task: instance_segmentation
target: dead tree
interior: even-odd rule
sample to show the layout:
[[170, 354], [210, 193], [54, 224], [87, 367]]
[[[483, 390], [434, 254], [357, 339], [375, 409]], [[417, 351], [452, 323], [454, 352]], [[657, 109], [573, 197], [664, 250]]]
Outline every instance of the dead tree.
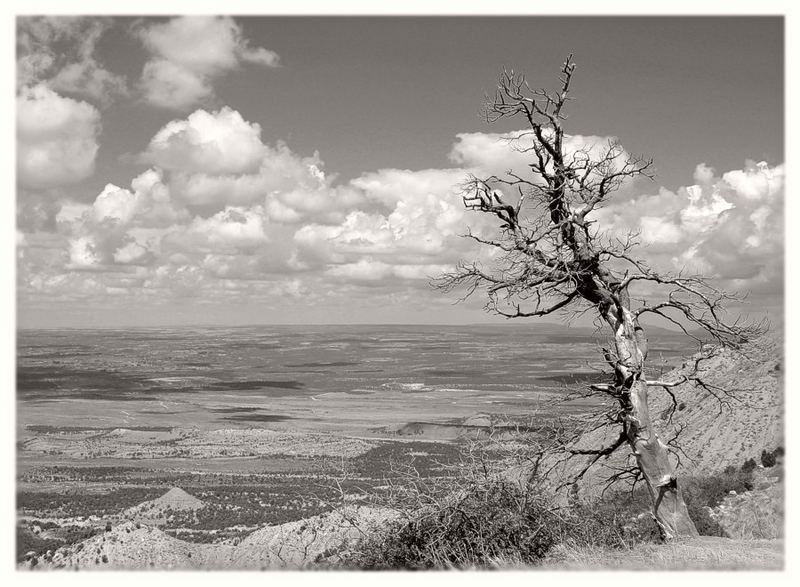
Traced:
[[[434, 286], [446, 291], [465, 287], [466, 297], [483, 288], [488, 295], [487, 310], [508, 318], [542, 317], [561, 311], [572, 317], [589, 310], [604, 329], [609, 327], [611, 341], [603, 356], [613, 370], [613, 381], [592, 386], [615, 400], [614, 425], [621, 427], [618, 439], [609, 446], [580, 452], [603, 457], [627, 444], [652, 497], [652, 513], [665, 538], [698, 534], [684, 504], [681, 488], [667, 448], [654, 428], [648, 408], [648, 387], [668, 391], [670, 384], [646, 379], [644, 370], [649, 346], [640, 318], [648, 314], [662, 318], [699, 341], [698, 331], [720, 345], [739, 346], [757, 331], [756, 327], [725, 319], [724, 303], [737, 298], [720, 290], [703, 277], [659, 272], [635, 255], [638, 234], [620, 238], [603, 231], [591, 217], [625, 181], [642, 176], [652, 178], [652, 160], [629, 155], [615, 139], [599, 147], [567, 148], [563, 126], [574, 68], [571, 54], [561, 68], [560, 85], [556, 92], [530, 88], [523, 75], [503, 70], [494, 96], [488, 98], [483, 111], [489, 124], [502, 119], [522, 119], [526, 130], [508, 135], [513, 148], [530, 156], [526, 173], [510, 169], [503, 177], [470, 177], [464, 187], [463, 202], [468, 209], [496, 217], [500, 226], [491, 238], [471, 233], [464, 235], [493, 250], [492, 268], [484, 268], [480, 262], [460, 263], [456, 270], [434, 280]], [[636, 290], [647, 295], [647, 300], [633, 297]]]

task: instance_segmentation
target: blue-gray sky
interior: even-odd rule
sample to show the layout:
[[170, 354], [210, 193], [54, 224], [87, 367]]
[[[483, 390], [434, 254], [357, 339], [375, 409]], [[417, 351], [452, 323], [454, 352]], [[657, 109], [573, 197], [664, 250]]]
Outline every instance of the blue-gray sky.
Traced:
[[479, 301], [453, 306], [454, 299], [429, 290], [427, 277], [477, 253], [458, 235], [477, 220], [462, 210], [456, 187], [469, 171], [500, 171], [517, 163], [497, 135], [518, 129], [514, 124], [487, 126], [477, 113], [503, 65], [524, 72], [533, 86], [553, 86], [563, 57], [573, 52], [577, 64], [567, 129], [581, 145], [615, 135], [627, 150], [656, 158], [656, 182], [628, 185], [601, 217], [613, 229], [641, 228], [655, 262], [667, 268], [689, 267], [718, 277], [720, 285], [751, 293], [751, 312], [780, 317], [783, 252], [783, 19], [758, 17], [285, 18], [281, 17], [114, 19], [22, 19], [18, 21], [18, 318], [20, 327], [197, 323], [329, 322], [470, 322], [484, 320]]

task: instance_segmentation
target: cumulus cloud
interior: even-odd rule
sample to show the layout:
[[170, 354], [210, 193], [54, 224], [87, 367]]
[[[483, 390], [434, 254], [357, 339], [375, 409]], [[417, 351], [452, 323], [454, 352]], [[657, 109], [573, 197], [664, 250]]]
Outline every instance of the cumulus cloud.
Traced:
[[261, 207], [246, 208], [236, 207], [226, 207], [226, 209], [215, 214], [208, 218], [196, 217], [188, 228], [188, 234], [195, 238], [189, 250], [235, 252], [251, 250], [266, 244], [269, 239], [265, 227], [267, 220]]
[[[469, 251], [474, 253], [473, 243], [460, 237], [471, 223], [475, 228], [486, 220], [465, 210], [459, 197], [459, 183], [463, 181], [465, 173], [462, 169], [415, 171], [389, 169], [362, 175], [351, 183], [363, 192], [364, 208], [352, 211], [338, 224], [306, 224], [296, 231], [294, 239], [300, 248], [300, 260], [319, 267], [326, 267], [330, 274], [339, 277], [351, 275], [363, 282], [366, 267], [375, 267], [377, 274], [388, 274], [405, 279], [419, 279], [436, 275], [435, 268], [453, 264]], [[375, 211], [368, 211], [371, 204]]]
[[189, 173], [228, 174], [239, 174], [252, 171], [257, 167], [264, 153], [265, 148], [260, 139], [261, 129], [258, 124], [245, 122], [237, 111], [226, 107], [216, 112], [197, 110], [185, 119], [171, 121], [154, 136], [142, 158], [164, 169]]
[[30, 88], [23, 88], [17, 98], [17, 171], [18, 181], [22, 186], [32, 188], [47, 188], [79, 181], [93, 174], [98, 147], [97, 137], [100, 131], [100, 115], [98, 110], [88, 103], [61, 96], [44, 85], [40, 84]]
[[785, 169], [783, 165], [771, 167], [766, 163], [748, 162], [743, 169], [730, 171], [718, 176], [714, 170], [704, 164], [697, 165], [694, 175], [696, 184], [673, 191], [662, 188], [656, 195], [644, 195], [612, 203], [595, 214], [599, 223], [620, 234], [629, 231], [638, 231], [652, 261], [663, 269], [698, 273], [719, 279], [734, 289], [776, 290], [780, 286], [783, 263], [783, 206]]
[[329, 266], [324, 275], [331, 278], [335, 281], [360, 285], [371, 285], [385, 287], [388, 282], [397, 282], [420, 281], [425, 283], [433, 277], [452, 267], [450, 265], [438, 264], [392, 264], [366, 257], [355, 262]]
[[131, 183], [131, 190], [108, 183], [91, 204], [68, 202], [62, 205], [56, 217], [57, 228], [67, 239], [69, 250], [69, 268], [74, 270], [113, 271], [116, 265], [144, 265], [154, 263], [159, 255], [163, 233], [174, 225], [187, 223], [191, 217], [188, 211], [173, 203], [159, 171], [150, 169], [137, 176]]
[[97, 197], [91, 207], [91, 217], [95, 222], [111, 221], [128, 226], [159, 228], [170, 226], [189, 217], [188, 211], [172, 201], [167, 187], [163, 182], [162, 174], [159, 170], [150, 169], [136, 177], [131, 183], [131, 190], [121, 188], [109, 183]]
[[308, 157], [297, 155], [282, 141], [270, 146], [261, 142], [261, 125], [245, 121], [239, 112], [226, 107], [216, 111], [197, 110], [185, 119], [171, 121], [155, 135], [140, 159], [166, 171], [171, 192], [174, 198], [199, 212], [213, 213], [229, 206], [263, 205], [267, 215], [276, 222], [295, 223], [311, 220], [339, 221], [361, 200], [358, 191], [348, 187], [333, 187], [323, 171], [324, 165], [318, 154]]
[[[23, 232], [20, 275], [29, 296], [57, 296], [62, 288], [75, 288], [67, 295], [89, 297], [125, 294], [139, 300], [173, 299], [191, 296], [204, 301], [254, 300], [261, 296], [304, 296], [308, 303], [325, 305], [371, 292], [407, 301], [426, 294], [428, 279], [449, 269], [462, 258], [491, 264], [491, 253], [461, 236], [469, 230], [487, 236], [498, 230], [493, 218], [464, 209], [459, 188], [469, 173], [485, 175], [523, 164], [518, 153], [499, 135], [464, 134], [457, 137], [451, 154], [458, 167], [420, 170], [380, 169], [340, 184], [326, 174], [320, 156], [301, 157], [284, 144], [265, 144], [261, 127], [228, 107], [215, 111], [198, 110], [184, 118], [171, 121], [155, 134], [141, 158], [152, 167], [133, 179], [127, 188], [109, 183], [90, 204], [63, 202], [57, 211], [33, 202], [25, 214], [30, 226], [56, 226], [57, 238], [46, 241], [37, 233]], [[781, 229], [784, 168], [758, 164], [721, 174], [701, 163], [695, 170], [695, 185], [643, 195], [626, 190], [594, 214], [598, 225], [617, 233], [639, 230], [648, 257], [658, 268], [692, 270], [716, 277], [733, 289], [771, 292], [779, 285], [783, 254]], [[609, 140], [602, 137], [571, 137], [573, 150], [604, 149]]]
[[111, 72], [98, 61], [96, 54], [96, 44], [111, 26], [111, 20], [100, 18], [57, 16], [18, 17], [17, 46], [17, 79], [18, 89], [42, 83], [51, 88], [67, 95], [72, 94], [107, 107], [115, 98], [128, 95], [127, 83], [124, 77]]
[[231, 17], [207, 16], [183, 16], [161, 23], [138, 26], [134, 31], [152, 57], [145, 65], [140, 83], [145, 98], [150, 104], [163, 108], [175, 110], [184, 110], [211, 100], [215, 96], [213, 82], [222, 75], [239, 67], [244, 62], [266, 67], [277, 67], [279, 59], [276, 53], [262, 47], [251, 47], [244, 37], [240, 26]]

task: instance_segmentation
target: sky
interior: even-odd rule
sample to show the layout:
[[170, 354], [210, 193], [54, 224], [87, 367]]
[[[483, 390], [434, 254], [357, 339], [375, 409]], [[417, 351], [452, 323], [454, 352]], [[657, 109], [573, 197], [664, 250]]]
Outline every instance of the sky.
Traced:
[[644, 254], [661, 270], [686, 269], [712, 277], [719, 286], [749, 295], [749, 306], [733, 309], [781, 320], [783, 299], [784, 89], [783, 20], [778, 17], [464, 17], [460, 18], [196, 17], [21, 18], [17, 20], [17, 320], [20, 328], [286, 323], [458, 323], [488, 321], [480, 294], [463, 303], [429, 287], [429, 278], [483, 253], [462, 236], [468, 228], [489, 231], [493, 228], [463, 208], [458, 187], [471, 172], [484, 176], [526, 164], [502, 139], [522, 127], [518, 121], [488, 126], [478, 112], [504, 66], [524, 73], [534, 87], [553, 87], [563, 58], [572, 53], [577, 64], [566, 130], [574, 144], [586, 147], [616, 136], [627, 152], [655, 158], [656, 178], [626, 185], [596, 218], [612, 231], [641, 230]]

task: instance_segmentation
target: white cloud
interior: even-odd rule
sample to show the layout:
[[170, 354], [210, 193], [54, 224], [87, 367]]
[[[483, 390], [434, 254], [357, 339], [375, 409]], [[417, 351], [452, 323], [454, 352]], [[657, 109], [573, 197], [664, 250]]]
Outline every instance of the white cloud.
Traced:
[[255, 171], [264, 154], [265, 148], [260, 139], [261, 127], [256, 123], [247, 123], [237, 111], [225, 107], [218, 111], [212, 112], [197, 110], [185, 119], [171, 121], [154, 136], [142, 157], [146, 161], [167, 170], [189, 173], [204, 173], [212, 175], [229, 174], [239, 174]]
[[33, 188], [47, 188], [76, 182], [88, 177], [93, 173], [98, 147], [97, 136], [100, 131], [100, 116], [98, 110], [88, 103], [60, 96], [42, 84], [29, 88], [24, 88], [17, 98], [17, 166], [18, 182], [23, 186]]
[[189, 213], [171, 200], [167, 186], [163, 184], [161, 172], [151, 169], [137, 176], [131, 183], [132, 191], [112, 184], [107, 184], [91, 205], [68, 203], [62, 206], [57, 218], [62, 223], [78, 222], [100, 224], [106, 223], [116, 226], [162, 228], [190, 218]]
[[263, 203], [268, 216], [276, 222], [295, 223], [314, 219], [325, 222], [340, 222], [349, 210], [360, 202], [359, 190], [348, 187], [333, 187], [323, 171], [323, 163], [316, 153], [310, 157], [299, 156], [281, 142], [272, 147], [261, 142], [261, 125], [245, 121], [237, 111], [225, 107], [218, 111], [197, 110], [185, 119], [171, 121], [154, 136], [141, 159], [167, 171], [170, 190], [174, 198], [205, 213], [213, 213], [227, 206], [249, 206]]
[[113, 257], [115, 263], [126, 265], [127, 264], [135, 264], [145, 262], [151, 255], [149, 250], [134, 240], [127, 243], [114, 252]]
[[[269, 239], [265, 229], [266, 219], [260, 207], [249, 208], [233, 207], [226, 207], [226, 209], [208, 218], [195, 218], [189, 228], [190, 233], [208, 242], [207, 247], [213, 250], [226, 250], [251, 249], [264, 245]], [[200, 245], [201, 249], [206, 247]]]
[[697, 164], [693, 177], [696, 183], [702, 184], [706, 184], [710, 183], [713, 179], [715, 174], [715, 170], [704, 163]]
[[129, 94], [125, 78], [106, 69], [96, 58], [96, 46], [101, 37], [110, 29], [111, 23], [110, 19], [87, 17], [36, 16], [18, 18], [18, 32], [17, 85], [21, 88], [42, 83], [53, 89], [66, 94], [73, 94], [107, 107], [115, 98]]
[[341, 278], [347, 281], [366, 282], [380, 282], [393, 274], [393, 270], [392, 266], [384, 262], [374, 260], [370, 258], [363, 258], [353, 263], [349, 263], [333, 266], [327, 270], [327, 274], [333, 277]]
[[[264, 144], [260, 125], [247, 121], [235, 110], [224, 108], [214, 112], [201, 110], [169, 123], [154, 136], [142, 158], [154, 167], [134, 178], [128, 188], [108, 184], [90, 205], [65, 202], [57, 210], [33, 203], [25, 212], [20, 268], [21, 288], [28, 296], [100, 297], [127, 289], [131, 298], [148, 301], [192, 296], [203, 301], [250, 301], [276, 295], [301, 295], [323, 306], [338, 298], [367, 299], [366, 288], [379, 288], [387, 299], [413, 299], [427, 289], [427, 279], [448, 269], [461, 259], [491, 261], [489, 252], [461, 236], [469, 229], [486, 237], [497, 232], [496, 218], [464, 210], [459, 187], [469, 173], [498, 173], [522, 160], [494, 135], [459, 135], [452, 152], [461, 167], [421, 170], [381, 169], [340, 184], [326, 174], [320, 156], [301, 157], [284, 144]], [[755, 164], [720, 175], [703, 163], [695, 169], [695, 185], [636, 196], [622, 191], [594, 216], [597, 226], [616, 232], [640, 229], [644, 255], [658, 268], [702, 271], [734, 289], [774, 292], [782, 277], [782, 208], [784, 168]], [[600, 137], [575, 137], [571, 149], [604, 148], [608, 141]], [[47, 243], [24, 227], [56, 224], [58, 237]]]
[[640, 231], [639, 239], [646, 248], [642, 252], [656, 267], [665, 270], [683, 270], [716, 278], [725, 286], [742, 290], [756, 289], [774, 291], [780, 283], [783, 264], [783, 198], [785, 170], [783, 164], [771, 168], [765, 163], [749, 163], [743, 169], [726, 172], [720, 177], [705, 164], [697, 165], [694, 176], [697, 184], [672, 191], [662, 188], [657, 195], [645, 195], [613, 202], [595, 214], [599, 226], [609, 227], [612, 233], [623, 234], [629, 231]]
[[696, 233], [702, 233], [712, 229], [715, 224], [720, 220], [722, 213], [734, 207], [733, 203], [725, 199], [718, 189], [705, 190], [699, 185], [686, 187], [682, 194], [688, 195], [688, 204], [680, 210], [680, 217], [682, 224], [686, 231]]
[[73, 202], [64, 202], [55, 218], [59, 230], [69, 241], [69, 268], [73, 270], [118, 271], [120, 265], [147, 265], [157, 261], [162, 237], [173, 225], [186, 223], [191, 216], [186, 210], [173, 204], [157, 170], [147, 170], [132, 181], [131, 190], [108, 183], [91, 205]]
[[194, 105], [206, 102], [215, 92], [208, 78], [199, 75], [167, 60], [157, 59], [145, 63], [140, 83], [144, 90], [147, 101], [151, 104], [165, 109], [184, 110]]
[[279, 60], [278, 54], [273, 51], [261, 47], [253, 48], [245, 47], [240, 49], [239, 54], [242, 60], [247, 62], [269, 67], [277, 67]]
[[[464, 167], [477, 170], [481, 176], [496, 175], [500, 178], [509, 170], [523, 177], [531, 178], [529, 164], [535, 157], [532, 151], [533, 139], [532, 131], [528, 129], [501, 133], [459, 133], [449, 155], [451, 161]], [[593, 160], [599, 160], [616, 138], [591, 135], [564, 135], [563, 146], [566, 158], [589, 156]], [[618, 164], [622, 164], [629, 155], [622, 149], [617, 160]]]
[[83, 236], [71, 240], [69, 244], [69, 257], [70, 263], [73, 268], [89, 268], [99, 265], [102, 261], [101, 256], [97, 253], [96, 244], [89, 236]]
[[108, 106], [115, 96], [127, 96], [127, 88], [124, 79], [99, 66], [92, 60], [87, 60], [79, 63], [72, 63], [65, 66], [49, 81], [49, 85], [57, 90], [68, 94], [72, 93], [92, 99], [104, 106]]
[[682, 233], [679, 227], [675, 223], [658, 217], [648, 216], [643, 216], [640, 220], [641, 230], [648, 242], [672, 244], [679, 242], [682, 237]]
[[[350, 212], [342, 222], [334, 225], [306, 224], [295, 233], [295, 240], [300, 248], [300, 260], [319, 266], [329, 265], [331, 275], [357, 275], [366, 270], [361, 261], [369, 258], [371, 267], [382, 274], [381, 263], [405, 268], [392, 275], [417, 279], [422, 274], [411, 266], [423, 266], [452, 264], [468, 251], [474, 252], [473, 243], [460, 237], [471, 223], [479, 229], [485, 220], [464, 210], [458, 192], [458, 185], [464, 178], [465, 172], [459, 169], [415, 171], [389, 169], [362, 175], [351, 184], [364, 192], [364, 208], [376, 207], [374, 211], [359, 209]], [[337, 264], [345, 269], [337, 269]]]
[[244, 37], [240, 26], [230, 17], [208, 16], [183, 16], [161, 23], [138, 27], [135, 32], [151, 55], [151, 60], [146, 63], [140, 83], [145, 99], [155, 106], [176, 110], [185, 110], [193, 106], [207, 102], [214, 97], [213, 81], [220, 76], [239, 67], [244, 62], [270, 67], [278, 66], [278, 54], [262, 47], [252, 48]]
[[729, 171], [722, 176], [722, 181], [733, 189], [736, 193], [753, 202], [768, 201], [779, 195], [784, 186], [784, 175], [782, 166], [776, 169], [771, 169], [766, 162], [754, 163], [750, 161], [745, 169]]

